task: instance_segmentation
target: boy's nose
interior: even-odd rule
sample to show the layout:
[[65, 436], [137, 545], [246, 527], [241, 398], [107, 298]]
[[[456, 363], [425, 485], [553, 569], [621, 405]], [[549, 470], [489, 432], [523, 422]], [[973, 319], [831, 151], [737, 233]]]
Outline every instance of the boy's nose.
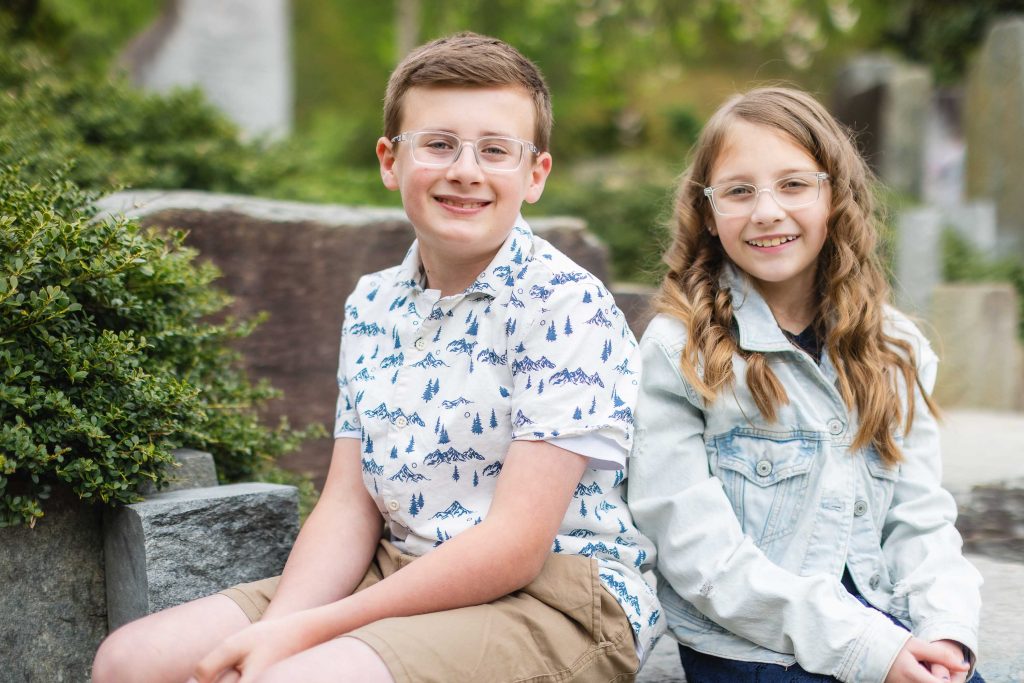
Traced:
[[447, 174], [449, 178], [458, 179], [474, 179], [483, 176], [483, 171], [476, 156], [476, 151], [473, 143], [463, 142], [455, 157], [447, 169]]

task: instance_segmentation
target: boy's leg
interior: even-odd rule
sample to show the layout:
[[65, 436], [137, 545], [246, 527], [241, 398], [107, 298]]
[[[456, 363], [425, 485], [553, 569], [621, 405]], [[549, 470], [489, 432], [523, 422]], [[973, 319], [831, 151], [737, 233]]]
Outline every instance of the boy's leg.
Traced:
[[258, 678], [258, 683], [293, 683], [298, 680], [307, 683], [395, 683], [387, 667], [373, 648], [354, 638], [342, 637], [310, 649], [275, 665]]
[[92, 683], [182, 683], [190, 676], [201, 659], [225, 638], [247, 627], [251, 621], [233, 599], [218, 594], [206, 597], [152, 614], [125, 625], [114, 632], [101, 644], [93, 663]]

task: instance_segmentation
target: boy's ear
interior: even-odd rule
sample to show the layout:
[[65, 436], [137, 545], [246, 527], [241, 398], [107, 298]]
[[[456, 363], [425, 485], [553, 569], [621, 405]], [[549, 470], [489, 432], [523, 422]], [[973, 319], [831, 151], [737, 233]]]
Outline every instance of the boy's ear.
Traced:
[[376, 147], [376, 154], [379, 160], [381, 177], [384, 185], [386, 188], [393, 191], [399, 188], [398, 180], [394, 170], [394, 166], [396, 159], [393, 147], [394, 144], [387, 138], [382, 136], [378, 139]]
[[551, 171], [553, 160], [550, 152], [541, 152], [534, 161], [530, 172], [529, 185], [526, 193], [524, 197], [524, 201], [531, 204], [537, 202], [540, 198], [543, 192], [547, 178]]

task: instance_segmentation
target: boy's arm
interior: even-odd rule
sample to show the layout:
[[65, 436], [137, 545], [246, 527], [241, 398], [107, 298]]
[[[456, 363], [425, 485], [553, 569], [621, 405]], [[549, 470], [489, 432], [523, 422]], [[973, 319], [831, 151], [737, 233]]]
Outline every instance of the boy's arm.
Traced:
[[362, 482], [359, 439], [340, 438], [335, 440], [331, 462], [323, 491], [316, 505], [304, 524], [290, 553], [277, 591], [264, 617], [270, 619], [332, 602], [350, 595], [363, 577], [372, 559], [383, 529], [383, 520], [374, 502]]
[[220, 672], [233, 667], [242, 672], [241, 683], [247, 683], [273, 663], [369, 623], [389, 617], [429, 613], [490, 602], [528, 584], [540, 571], [586, 465], [586, 458], [545, 442], [517, 441], [512, 444], [498, 480], [493, 502], [484, 520], [379, 583], [339, 601], [269, 621], [260, 622], [224, 642], [199, 665], [196, 677], [200, 683], [212, 683]]

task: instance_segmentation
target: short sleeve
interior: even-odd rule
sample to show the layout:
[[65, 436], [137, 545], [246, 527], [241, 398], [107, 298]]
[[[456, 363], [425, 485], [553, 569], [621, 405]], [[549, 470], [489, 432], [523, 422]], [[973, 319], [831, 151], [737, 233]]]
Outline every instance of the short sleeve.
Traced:
[[[591, 276], [576, 279], [555, 275], [543, 287], [530, 290], [539, 299], [531, 322], [512, 343], [511, 360], [513, 387], [511, 414], [514, 440], [548, 440], [574, 451], [591, 457], [591, 467], [606, 469], [623, 467], [631, 445], [633, 426], [633, 414], [638, 384], [637, 369], [633, 368], [636, 344], [623, 315], [615, 305], [611, 294]], [[601, 447], [589, 448], [586, 444], [596, 444]]]
[[342, 327], [337, 375], [338, 395], [337, 399], [334, 432], [334, 438], [361, 438], [361, 427], [353, 396], [350, 390], [345, 359], [346, 343], [348, 337], [347, 330], [359, 317], [358, 311], [351, 303], [351, 296], [345, 307], [345, 320]]

